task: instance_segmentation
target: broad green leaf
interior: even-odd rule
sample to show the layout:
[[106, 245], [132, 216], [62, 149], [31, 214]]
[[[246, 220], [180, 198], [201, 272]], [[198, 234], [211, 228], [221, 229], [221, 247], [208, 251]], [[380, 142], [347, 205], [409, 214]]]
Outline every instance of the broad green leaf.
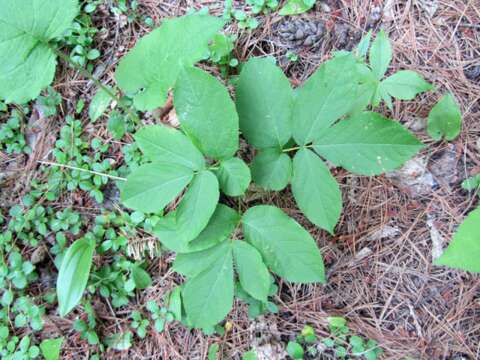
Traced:
[[452, 241], [441, 257], [435, 261], [435, 265], [443, 265], [462, 270], [480, 273], [480, 207], [470, 213], [464, 221], [459, 227]]
[[[108, 92], [101, 88], [97, 90], [97, 91], [94, 97], [93, 97], [89, 106], [89, 115], [91, 122], [96, 122], [104, 113], [108, 108], [110, 104], [113, 100], [111, 96], [110, 96]], [[107, 88], [110, 90], [111, 92], [111, 88]]]
[[95, 248], [95, 243], [94, 239], [85, 237], [77, 240], [69, 247], [62, 261], [57, 280], [57, 293], [60, 317], [65, 317], [80, 301], [87, 284]]
[[231, 243], [225, 254], [219, 258], [205, 270], [187, 281], [184, 286], [183, 295], [184, 305], [187, 316], [193, 326], [197, 328], [203, 328], [213, 326], [225, 318], [233, 306], [234, 284], [233, 273], [232, 254]]
[[248, 187], [251, 181], [251, 174], [249, 168], [242, 159], [235, 157], [220, 163], [220, 167], [216, 173], [222, 192], [229, 196], [240, 196], [244, 194]]
[[211, 171], [202, 171], [196, 175], [175, 212], [164, 218], [160, 219], [154, 231], [162, 243], [168, 248], [173, 251], [178, 251], [188, 245], [187, 244], [193, 240], [205, 229], [217, 206], [219, 198], [219, 185], [216, 177]]
[[236, 103], [240, 121], [240, 128], [248, 143], [258, 148], [281, 147], [288, 142], [292, 134], [291, 114], [292, 114], [293, 91], [287, 78], [282, 71], [274, 62], [273, 58], [251, 58], [243, 67], [238, 80], [236, 95]]
[[293, 136], [298, 145], [303, 145], [308, 144], [323, 133], [323, 131], [341, 117], [349, 112], [353, 104], [357, 97], [358, 77], [358, 71], [355, 59], [352, 54], [336, 57], [322, 64], [318, 70], [299, 88], [296, 90], [296, 94], [293, 115], [294, 122], [293, 131]]
[[246, 211], [243, 217], [243, 226], [245, 239], [256, 248], [262, 255], [264, 261], [271, 271], [291, 282], [302, 283], [325, 282], [325, 277], [323, 261], [319, 250], [313, 238], [302, 226], [279, 209], [273, 206], [262, 206], [253, 207]]
[[380, 80], [382, 79], [387, 71], [389, 66], [392, 59], [392, 50], [390, 42], [384, 30], [381, 30], [376, 37], [371, 46], [369, 54], [369, 62], [373, 72], [377, 79]]
[[152, 125], [141, 128], [135, 135], [136, 142], [146, 158], [153, 161], [173, 163], [179, 164], [194, 170], [202, 170], [205, 166], [205, 162], [204, 158], [200, 152], [192, 143], [189, 139], [178, 130], [161, 125]]
[[42, 354], [45, 359], [46, 360], [59, 360], [60, 356], [61, 347], [65, 338], [61, 337], [60, 338], [52, 339], [44, 339], [40, 344], [40, 349]]
[[292, 170], [292, 162], [289, 156], [280, 150], [273, 148], [261, 150], [255, 157], [251, 165], [251, 169], [253, 181], [258, 185], [267, 190], [279, 191], [285, 188], [288, 184], [291, 178]]
[[79, 10], [78, 0], [51, 0], [47, 1], [41, 0], [0, 0], [0, 97], [8, 103], [24, 103], [37, 97], [41, 91], [51, 83], [55, 75], [56, 61], [56, 55], [50, 46], [49, 42], [61, 36], [71, 25]]
[[207, 15], [194, 14], [163, 21], [161, 26], [139, 40], [133, 49], [121, 60], [116, 72], [116, 77], [119, 87], [128, 94], [133, 96], [135, 106], [138, 110], [147, 111], [163, 106], [167, 99], [168, 91], [174, 84], [181, 69], [190, 66], [203, 59], [208, 52], [208, 42], [223, 26], [223, 21], [219, 18]]
[[371, 112], [367, 112], [360, 114], [354, 115], [333, 126], [314, 142], [314, 150], [337, 166], [340, 166], [356, 174], [371, 176], [394, 170], [412, 157], [423, 148], [423, 144], [405, 128], [397, 122], [384, 118], [379, 114]]
[[293, 160], [293, 168], [292, 191], [297, 204], [302, 211], [311, 222], [333, 234], [335, 226], [339, 220], [342, 208], [342, 196], [338, 184], [323, 161], [314, 153], [311, 150], [305, 149], [298, 151]]
[[190, 169], [181, 165], [165, 163], [152, 163], [141, 166], [133, 171], [127, 178], [126, 182], [121, 189], [121, 199], [124, 205], [132, 209], [146, 213], [158, 213], [163, 210], [166, 205], [175, 199], [190, 182], [193, 177], [193, 171]]
[[183, 130], [207, 157], [219, 160], [231, 158], [239, 148], [239, 122], [234, 103], [225, 87], [214, 77], [200, 69], [192, 67], [181, 71], [174, 90], [174, 101], [176, 112]]
[[424, 80], [422, 76], [413, 71], [405, 70], [404, 71], [400, 71], [390, 76], [381, 82], [381, 86], [387, 93], [395, 98], [402, 100], [412, 100], [420, 93], [432, 90], [433, 86], [429, 83]]
[[253, 246], [244, 241], [233, 241], [233, 253], [236, 271], [238, 274], [241, 286], [252, 297], [266, 304], [271, 283], [270, 279], [270, 275], [266, 266], [264, 263], [260, 254]]
[[367, 34], [363, 37], [357, 46], [356, 50], [356, 54], [362, 58], [365, 58], [367, 54], [369, 49], [372, 36], [372, 30], [369, 30]]
[[460, 133], [462, 124], [462, 113], [452, 93], [443, 96], [430, 112], [428, 118], [428, 125], [427, 130], [429, 135], [435, 140], [441, 140], [443, 136], [448, 141], [454, 140]]
[[280, 9], [279, 14], [283, 16], [300, 14], [306, 12], [311, 9], [314, 5], [315, 4], [315, 0], [288, 0], [286, 4]]
[[149, 274], [144, 269], [139, 266], [134, 266], [132, 270], [132, 275], [135, 285], [136, 289], [145, 289], [152, 285], [152, 280]]

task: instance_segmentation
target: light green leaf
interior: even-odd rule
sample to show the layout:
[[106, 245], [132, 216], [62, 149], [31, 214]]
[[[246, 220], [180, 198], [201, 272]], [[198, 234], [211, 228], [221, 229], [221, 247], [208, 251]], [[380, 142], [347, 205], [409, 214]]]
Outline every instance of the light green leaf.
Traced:
[[387, 93], [395, 98], [402, 100], [412, 100], [420, 93], [432, 90], [434, 87], [423, 79], [423, 77], [414, 71], [404, 70], [405, 71], [400, 71], [390, 76], [381, 82], [381, 86]]
[[202, 170], [205, 166], [205, 162], [204, 158], [200, 152], [192, 143], [189, 139], [178, 130], [161, 125], [152, 125], [141, 128], [135, 135], [135, 140], [140, 149], [149, 160], [161, 162], [175, 163], [189, 168], [193, 170]]
[[216, 177], [211, 171], [202, 171], [195, 175], [194, 179], [185, 194], [176, 211], [165, 218], [161, 218], [154, 230], [160, 241], [168, 248], [173, 251], [178, 251], [188, 245], [187, 244], [193, 240], [205, 229], [217, 206], [219, 198], [219, 185]]
[[307, 0], [288, 0], [288, 2], [280, 9], [279, 14], [280, 16], [295, 15], [300, 14], [306, 12], [312, 8], [315, 3], [315, 1]]
[[480, 207], [470, 213], [464, 221], [459, 227], [452, 241], [441, 257], [434, 262], [437, 265], [443, 265], [462, 270], [480, 273]]
[[358, 72], [355, 58], [351, 55], [339, 56], [322, 64], [318, 70], [299, 88], [296, 90], [296, 94], [293, 115], [295, 120], [293, 128], [293, 136], [298, 145], [303, 145], [308, 144], [323, 133], [323, 131], [341, 117], [349, 112], [353, 104], [357, 97], [358, 78]]
[[40, 349], [42, 354], [45, 359], [46, 360], [59, 360], [60, 356], [61, 347], [65, 338], [61, 337], [60, 338], [54, 339], [44, 339], [40, 344]]
[[60, 317], [65, 317], [80, 301], [87, 284], [95, 248], [95, 243], [94, 239], [85, 237], [77, 240], [69, 247], [62, 261], [57, 280], [57, 293]]
[[43, 89], [51, 83], [55, 75], [56, 61], [56, 55], [50, 47], [50, 41], [59, 37], [70, 27], [79, 10], [78, 0], [51, 0], [47, 2], [43, 0], [0, 0], [0, 97], [8, 103], [24, 103], [37, 97]]
[[258, 148], [276, 147], [281, 148], [291, 137], [292, 126], [291, 122], [293, 91], [287, 78], [280, 68], [276, 66], [272, 58], [251, 58], [243, 67], [237, 84], [236, 103], [240, 121], [241, 130], [248, 143]]
[[235, 157], [220, 163], [220, 167], [216, 173], [220, 185], [220, 189], [228, 196], [240, 196], [244, 194], [248, 187], [251, 181], [251, 176], [249, 168], [242, 159]]
[[464, 180], [461, 185], [463, 189], [467, 190], [468, 191], [475, 191], [480, 188], [480, 174], [478, 174]]
[[234, 103], [225, 87], [214, 77], [200, 69], [192, 67], [181, 71], [174, 90], [174, 101], [176, 112], [183, 130], [206, 156], [214, 159], [221, 160], [231, 158], [239, 148], [239, 122]]
[[298, 283], [302, 283], [325, 282], [325, 277], [323, 261], [318, 248], [314, 240], [308, 232], [299, 224], [279, 209], [273, 206], [266, 206], [262, 205], [253, 207], [246, 211], [243, 217], [243, 223], [244, 235], [247, 241], [255, 247], [261, 254], [266, 264], [273, 272], [291, 282]]
[[223, 26], [223, 21], [219, 18], [207, 15], [194, 14], [163, 21], [161, 26], [139, 40], [134, 48], [121, 60], [116, 72], [116, 77], [119, 87], [128, 94], [133, 95], [134, 105], [138, 110], [147, 111], [163, 106], [166, 101], [169, 89], [173, 86], [181, 69], [192, 65], [204, 58], [208, 51], [208, 42]]
[[242, 360], [258, 360], [258, 358], [254, 350], [249, 350], [251, 351], [245, 352], [242, 356]]
[[428, 118], [428, 125], [427, 130], [429, 135], [435, 140], [441, 140], [443, 136], [448, 141], [454, 140], [460, 133], [462, 124], [462, 114], [459, 106], [457, 103], [453, 94], [450, 93], [443, 96], [430, 112]]
[[392, 59], [392, 50], [390, 42], [384, 30], [381, 30], [376, 37], [372, 44], [369, 54], [369, 61], [373, 72], [378, 80], [381, 80], [384, 76], [389, 66]]
[[376, 175], [396, 169], [422, 149], [423, 145], [419, 140], [400, 124], [394, 121], [384, 118], [379, 114], [371, 112], [365, 112], [346, 119], [333, 126], [314, 142], [314, 150], [337, 166], [341, 166], [353, 173], [363, 175]]
[[134, 266], [132, 270], [132, 275], [135, 285], [136, 289], [145, 289], [152, 285], [152, 280], [149, 274], [144, 269], [139, 266]]
[[252, 177], [254, 182], [258, 185], [267, 190], [279, 191], [285, 188], [288, 184], [290, 180], [292, 172], [292, 162], [289, 156], [280, 150], [273, 148], [261, 150], [255, 157], [251, 165]]
[[301, 149], [295, 156], [293, 160], [293, 168], [292, 191], [297, 204], [302, 211], [311, 222], [333, 234], [335, 226], [339, 220], [342, 208], [342, 196], [338, 184], [323, 161], [309, 149]]
[[170, 293], [168, 299], [168, 309], [174, 316], [175, 320], [180, 321], [181, 321], [182, 317], [182, 305], [181, 292], [181, 288], [180, 286], [176, 286]]
[[[89, 115], [91, 122], [97, 121], [104, 113], [108, 108], [110, 104], [113, 100], [109, 93], [100, 87], [91, 101], [89, 107]], [[106, 87], [111, 91], [111, 88]]]
[[287, 347], [287, 351], [288, 355], [294, 359], [303, 359], [304, 357], [304, 351], [301, 345], [298, 343], [294, 341], [289, 341]]
[[367, 54], [369, 49], [372, 36], [372, 30], [369, 30], [367, 34], [363, 36], [356, 49], [356, 53], [359, 57], [364, 58], [365, 58]]
[[219, 345], [215, 343], [216, 344], [211, 344], [208, 350], [208, 360], [218, 360]]
[[233, 253], [235, 264], [235, 269], [238, 274], [241, 286], [252, 297], [266, 304], [271, 283], [269, 271], [264, 263], [260, 254], [253, 246], [244, 241], [233, 241]]
[[203, 328], [213, 326], [226, 317], [233, 305], [234, 286], [232, 256], [231, 243], [230, 245], [224, 255], [220, 257], [208, 268], [186, 282], [184, 286], [183, 295], [184, 305], [187, 316], [193, 326], [197, 328]]
[[186, 167], [177, 164], [161, 163], [152, 163], [141, 166], [133, 171], [127, 178], [121, 189], [121, 199], [124, 205], [132, 209], [146, 213], [158, 213], [163, 210], [165, 206], [177, 197], [185, 187], [189, 184], [193, 177], [193, 171]]

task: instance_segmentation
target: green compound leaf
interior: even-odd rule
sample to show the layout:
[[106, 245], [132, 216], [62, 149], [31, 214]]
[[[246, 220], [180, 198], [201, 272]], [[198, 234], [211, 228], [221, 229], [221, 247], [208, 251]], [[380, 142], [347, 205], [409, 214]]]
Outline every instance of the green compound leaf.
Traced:
[[379, 114], [371, 112], [367, 112], [349, 117], [328, 129], [325, 134], [314, 142], [314, 150], [337, 166], [340, 166], [355, 174], [372, 176], [391, 171], [399, 167], [423, 148], [423, 144], [399, 123], [384, 118]]
[[121, 199], [124, 205], [132, 209], [146, 213], [158, 213], [162, 211], [166, 205], [176, 198], [187, 185], [189, 184], [193, 177], [193, 171], [186, 167], [177, 164], [161, 163], [154, 163], [141, 166], [133, 171], [127, 178], [126, 182], [121, 189]]
[[234, 285], [232, 255], [232, 247], [229, 242], [222, 255], [217, 258], [215, 262], [202, 272], [187, 281], [184, 286], [183, 295], [184, 305], [187, 316], [193, 326], [197, 328], [204, 328], [213, 326], [225, 318], [233, 306]]
[[264, 263], [260, 254], [253, 246], [244, 241], [233, 241], [233, 253], [236, 271], [238, 274], [241, 286], [246, 292], [254, 298], [266, 304], [271, 283], [269, 271]]
[[432, 90], [434, 87], [429, 83], [425, 81], [421, 75], [413, 71], [405, 70], [396, 73], [383, 80], [380, 86], [389, 95], [401, 100], [412, 100], [420, 93]]
[[[89, 110], [88, 111], [90, 119], [92, 123], [97, 121], [105, 112], [108, 108], [110, 104], [113, 100], [110, 94], [102, 88], [98, 89], [89, 106]], [[111, 91], [113, 89], [107, 88]]]
[[370, 65], [374, 74], [378, 80], [382, 79], [387, 71], [389, 66], [392, 59], [392, 50], [390, 42], [384, 30], [381, 30], [376, 37], [371, 46], [369, 54], [369, 59]]
[[62, 261], [57, 280], [57, 293], [60, 317], [65, 317], [80, 301], [87, 284], [95, 248], [95, 243], [94, 239], [85, 237], [77, 240], [69, 247]]
[[189, 139], [178, 130], [161, 125], [152, 125], [141, 128], [135, 135], [135, 139], [137, 144], [148, 160], [154, 161], [172, 163], [184, 166], [196, 171], [205, 168], [205, 159], [200, 152], [192, 143]]
[[183, 130], [206, 156], [214, 159], [221, 160], [231, 158], [239, 148], [239, 121], [234, 104], [226, 88], [214, 77], [204, 71], [197, 68], [189, 68], [180, 72], [174, 91], [174, 101], [176, 112]]
[[47, 339], [43, 340], [40, 344], [40, 349], [42, 354], [45, 359], [46, 360], [59, 360], [60, 356], [61, 347], [65, 338], [61, 337], [60, 338], [52, 339]]
[[309, 10], [314, 6], [315, 2], [315, 0], [288, 0], [288, 1], [280, 10], [278, 14], [282, 16], [293, 15], [301, 14], [308, 11]]
[[292, 134], [291, 116], [293, 97], [293, 91], [287, 78], [280, 68], [276, 66], [272, 58], [251, 58], [243, 67], [238, 81], [236, 95], [236, 103], [240, 121], [240, 128], [248, 143], [258, 148], [281, 147], [288, 142]]
[[434, 262], [437, 265], [443, 265], [458, 269], [479, 273], [480, 273], [480, 207], [470, 213], [464, 221], [459, 227], [452, 241], [441, 257]]
[[251, 207], [243, 216], [243, 227], [246, 240], [256, 248], [261, 254], [266, 264], [271, 271], [291, 282], [298, 283], [302, 283], [325, 282], [325, 277], [323, 261], [319, 250], [314, 240], [308, 232], [299, 224], [294, 220], [288, 216], [281, 210], [273, 206], [262, 206]]
[[220, 167], [216, 173], [222, 192], [229, 196], [240, 196], [244, 194], [248, 187], [251, 181], [251, 176], [249, 168], [242, 159], [235, 157], [220, 163]]
[[70, 27], [79, 10], [78, 0], [52, 0], [48, 1], [40, 0], [0, 0], [0, 97], [8, 103], [24, 103], [37, 97], [43, 89], [51, 83], [54, 77], [56, 65], [56, 56], [48, 42], [59, 37]]
[[190, 66], [203, 59], [208, 52], [208, 42], [223, 26], [223, 21], [213, 16], [194, 14], [163, 21], [161, 26], [139, 40], [135, 47], [122, 59], [116, 71], [116, 77], [119, 87], [128, 94], [133, 95], [134, 105], [138, 110], [147, 111], [163, 106], [166, 101], [169, 89], [174, 85], [181, 68]]
[[216, 177], [212, 172], [204, 170], [196, 174], [192, 182], [175, 212], [160, 220], [154, 230], [160, 241], [170, 250], [178, 252], [185, 248], [189, 242], [193, 240], [205, 229], [217, 206], [219, 198], [219, 185]]
[[335, 226], [339, 220], [342, 208], [342, 196], [338, 184], [323, 161], [314, 153], [310, 150], [306, 149], [301, 149], [295, 156], [293, 160], [293, 167], [292, 190], [295, 199], [299, 207], [306, 216], [311, 222], [333, 234]]
[[323, 131], [341, 117], [349, 112], [357, 97], [357, 83], [358, 71], [355, 58], [352, 54], [339, 56], [324, 63], [320, 67], [296, 92], [293, 116], [295, 120], [293, 128], [293, 136], [298, 145], [305, 145], [312, 141], [323, 133]]
[[292, 170], [292, 162], [290, 156], [275, 148], [271, 148], [262, 150], [256, 155], [251, 165], [252, 177], [254, 182], [258, 185], [267, 190], [279, 191], [284, 189], [288, 184], [291, 178]]
[[448, 141], [454, 140], [460, 133], [462, 124], [462, 113], [452, 93], [443, 96], [430, 112], [428, 118], [427, 133], [435, 140], [441, 140], [443, 136]]

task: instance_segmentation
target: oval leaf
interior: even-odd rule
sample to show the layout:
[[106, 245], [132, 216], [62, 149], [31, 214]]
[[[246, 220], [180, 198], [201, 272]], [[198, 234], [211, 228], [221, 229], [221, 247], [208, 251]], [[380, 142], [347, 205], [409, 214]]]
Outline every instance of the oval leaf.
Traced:
[[[97, 121], [104, 113], [108, 108], [110, 104], [113, 100], [110, 94], [102, 88], [98, 89], [89, 106], [89, 115], [91, 122]], [[110, 91], [112, 89], [108, 88]]]
[[414, 71], [404, 70], [405, 71], [400, 71], [392, 75], [383, 81], [380, 86], [389, 95], [401, 100], [412, 100], [419, 94], [433, 89], [432, 85], [424, 80], [423, 77]]
[[392, 59], [392, 50], [390, 42], [384, 30], [381, 30], [376, 37], [371, 46], [369, 54], [369, 59], [370, 65], [374, 74], [378, 80], [382, 79], [387, 71], [389, 66]]
[[251, 165], [251, 169], [253, 181], [258, 185], [267, 190], [279, 191], [284, 189], [288, 184], [290, 180], [292, 172], [292, 163], [290, 157], [280, 150], [270, 148], [262, 150], [256, 155]]
[[218, 170], [216, 173], [222, 192], [229, 196], [240, 196], [244, 194], [248, 187], [251, 181], [251, 176], [249, 167], [245, 163], [242, 159], [236, 158], [231, 158], [231, 159], [221, 162]]
[[462, 113], [453, 95], [454, 94], [445, 94], [431, 110], [428, 117], [428, 125], [427, 130], [429, 135], [435, 140], [439, 140], [443, 137], [449, 141], [454, 140], [459, 134], [461, 130], [462, 118]]
[[135, 285], [136, 289], [145, 289], [149, 287], [152, 283], [152, 280], [149, 274], [144, 269], [139, 266], [134, 266], [132, 270], [132, 275]]

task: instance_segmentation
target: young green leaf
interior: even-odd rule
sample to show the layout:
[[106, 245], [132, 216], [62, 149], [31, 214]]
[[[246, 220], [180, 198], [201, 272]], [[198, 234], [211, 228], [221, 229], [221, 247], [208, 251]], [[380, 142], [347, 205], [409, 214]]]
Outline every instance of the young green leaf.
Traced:
[[266, 264], [273, 272], [291, 282], [298, 283], [302, 283], [325, 282], [325, 277], [323, 261], [319, 250], [314, 240], [308, 232], [299, 224], [279, 209], [273, 206], [266, 206], [262, 205], [253, 207], [246, 211], [243, 217], [243, 223], [244, 235], [247, 241], [255, 247], [261, 254]]
[[293, 194], [298, 206], [311, 222], [333, 234], [335, 226], [339, 220], [342, 208], [342, 196], [338, 184], [323, 161], [314, 153], [310, 150], [306, 149], [301, 149], [295, 156], [293, 160], [293, 167], [292, 190]]
[[135, 135], [136, 143], [147, 158], [152, 161], [172, 163], [184, 166], [196, 171], [203, 169], [205, 166], [205, 162], [204, 158], [200, 152], [192, 143], [189, 139], [178, 130], [161, 125], [152, 125], [141, 128]]
[[369, 30], [367, 34], [363, 36], [361, 40], [357, 46], [356, 51], [355, 51], [358, 56], [364, 59], [365, 59], [369, 49], [372, 36], [372, 30]]
[[164, 21], [161, 26], [139, 40], [135, 47], [121, 60], [116, 72], [116, 77], [119, 87], [129, 94], [133, 95], [135, 107], [139, 110], [148, 111], [163, 106], [166, 101], [169, 89], [173, 86], [181, 69], [185, 66], [191, 66], [202, 59], [208, 52], [208, 42], [223, 26], [223, 21], [219, 18], [207, 15], [193, 14]]
[[152, 285], [152, 280], [149, 274], [144, 269], [139, 266], [134, 266], [132, 270], [132, 275], [135, 285], [136, 289], [145, 289]]
[[45, 359], [46, 360], [59, 360], [60, 356], [61, 347], [65, 338], [61, 337], [60, 338], [54, 339], [44, 339], [40, 344], [40, 349], [42, 354]]
[[220, 167], [216, 173], [220, 185], [220, 189], [228, 196], [240, 196], [244, 194], [248, 187], [251, 181], [251, 174], [249, 168], [242, 159], [235, 157], [220, 163]]
[[294, 359], [303, 359], [304, 357], [304, 351], [302, 347], [299, 343], [293, 341], [289, 341], [288, 345], [287, 346], [287, 352], [291, 358], [292, 357]]
[[239, 143], [239, 121], [234, 104], [226, 88], [214, 77], [200, 69], [192, 67], [180, 72], [174, 91], [174, 103], [181, 126], [184, 131], [207, 157], [219, 160], [230, 159], [238, 149]]
[[448, 141], [454, 140], [459, 134], [461, 130], [462, 120], [462, 113], [452, 93], [443, 96], [430, 112], [428, 118], [428, 125], [427, 130], [429, 135], [435, 140], [441, 140], [443, 136]]
[[253, 181], [258, 185], [267, 190], [279, 191], [285, 188], [288, 184], [291, 178], [292, 170], [292, 162], [289, 156], [276, 148], [268, 148], [260, 151], [255, 157], [251, 165], [251, 169]]
[[271, 283], [270, 279], [270, 275], [266, 266], [264, 263], [260, 254], [253, 246], [244, 241], [233, 241], [233, 253], [236, 271], [238, 274], [241, 286], [246, 292], [254, 298], [266, 304]]
[[369, 59], [370, 65], [374, 74], [378, 80], [382, 79], [387, 71], [389, 66], [392, 59], [392, 50], [390, 42], [384, 30], [381, 30], [376, 37], [371, 46], [369, 54]]
[[384, 118], [379, 114], [371, 112], [365, 112], [346, 119], [333, 126], [314, 142], [314, 150], [337, 166], [341, 166], [355, 174], [366, 175], [376, 175], [393, 170], [399, 167], [423, 148], [423, 144], [399, 123]]
[[175, 320], [180, 321], [181, 321], [182, 317], [182, 305], [181, 292], [181, 288], [180, 286], [176, 286], [170, 293], [168, 299], [168, 309], [174, 316]]
[[258, 360], [258, 358], [254, 350], [249, 350], [251, 351], [245, 352], [242, 356], [242, 360]]
[[57, 280], [57, 295], [58, 299], [60, 316], [65, 317], [79, 302], [87, 285], [95, 247], [95, 241], [91, 238], [84, 237], [77, 240], [69, 247], [62, 261]]
[[163, 210], [165, 206], [177, 197], [185, 187], [189, 184], [193, 177], [193, 171], [186, 167], [177, 164], [161, 163], [152, 163], [141, 166], [133, 171], [127, 178], [126, 182], [121, 189], [121, 199], [124, 205], [132, 209], [146, 213], [158, 213]]
[[478, 174], [464, 180], [461, 185], [464, 190], [470, 191], [474, 191], [479, 189], [480, 187], [480, 174]]
[[237, 84], [236, 103], [240, 121], [240, 127], [243, 134], [249, 143], [258, 148], [276, 147], [281, 148], [291, 138], [292, 127], [291, 120], [293, 96], [293, 91], [287, 78], [280, 68], [276, 66], [272, 58], [251, 58], [243, 67]]
[[219, 345], [215, 343], [216, 344], [211, 344], [208, 350], [208, 356], [207, 360], [216, 360], [218, 359]]
[[395, 73], [382, 81], [380, 85], [388, 95], [401, 100], [412, 100], [420, 93], [432, 90], [433, 86], [424, 80], [422, 76], [413, 71], [405, 70]]
[[288, 0], [286, 4], [280, 10], [278, 14], [282, 16], [293, 15], [301, 14], [308, 11], [309, 10], [314, 6], [315, 2], [315, 0]]
[[480, 273], [480, 207], [470, 213], [458, 229], [454, 236], [452, 241], [441, 257], [434, 262], [437, 265], [443, 265], [462, 270]]
[[51, 0], [47, 2], [40, 0], [21, 1], [15, 0], [1, 0], [0, 5], [0, 97], [8, 103], [14, 102], [21, 104], [33, 99], [39, 95], [41, 90], [48, 86], [53, 81], [56, 65], [56, 55], [49, 42], [63, 34], [71, 25], [79, 10], [78, 0]]
[[[89, 106], [89, 115], [91, 122], [97, 121], [104, 113], [108, 108], [110, 104], [113, 100], [110, 94], [102, 88], [98, 89]], [[107, 88], [110, 90], [111, 92], [111, 88]]]

